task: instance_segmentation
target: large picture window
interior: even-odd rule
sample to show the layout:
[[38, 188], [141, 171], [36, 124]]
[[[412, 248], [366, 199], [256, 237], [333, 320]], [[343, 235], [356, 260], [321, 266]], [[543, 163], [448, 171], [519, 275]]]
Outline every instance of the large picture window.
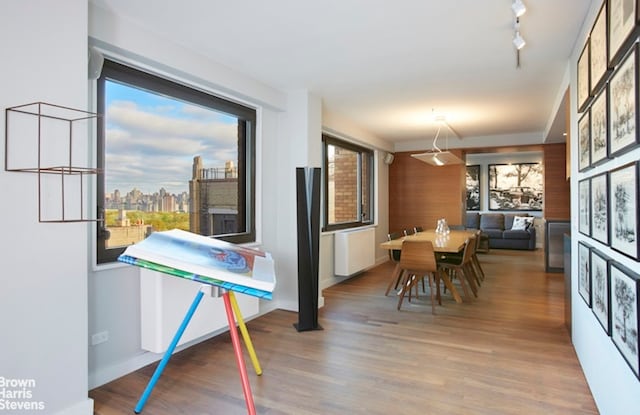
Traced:
[[98, 216], [105, 221], [98, 224], [97, 263], [113, 262], [127, 246], [143, 239], [152, 232], [177, 228], [238, 243], [255, 241], [254, 183], [256, 110], [181, 84], [110, 61], [106, 61], [97, 86], [97, 106], [101, 117], [98, 130], [98, 174], [97, 200]]
[[373, 170], [374, 160], [373, 151], [327, 135], [323, 135], [324, 165], [324, 230], [328, 231], [366, 225], [373, 223]]

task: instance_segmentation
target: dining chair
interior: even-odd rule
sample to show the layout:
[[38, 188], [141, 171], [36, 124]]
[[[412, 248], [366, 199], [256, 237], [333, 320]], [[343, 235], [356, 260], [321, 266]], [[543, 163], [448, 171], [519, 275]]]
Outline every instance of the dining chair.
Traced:
[[405, 229], [403, 230], [404, 236], [408, 236], [414, 234], [415, 232], [415, 230], [413, 229]]
[[418, 233], [423, 231], [423, 227], [421, 226], [417, 226], [415, 227], [414, 228], [414, 233]]
[[[396, 291], [397, 290], [402, 276], [402, 272], [394, 273], [391, 279], [385, 292], [385, 296], [387, 296], [393, 285]], [[389, 249], [388, 252], [389, 257], [391, 261], [397, 264], [400, 262], [401, 256], [401, 250], [393, 250]], [[389, 241], [401, 238], [402, 234], [399, 232], [392, 232], [387, 235], [387, 238]]]
[[400, 274], [405, 275], [402, 287], [399, 293], [399, 297], [397, 309], [400, 310], [404, 298], [407, 293], [411, 293], [412, 288], [420, 281], [427, 277], [429, 282], [430, 293], [432, 309], [432, 314], [436, 314], [435, 309], [435, 300], [436, 296], [434, 291], [437, 291], [437, 299], [439, 304], [441, 304], [439, 285], [438, 266], [432, 242], [428, 241], [417, 241], [405, 240], [402, 245], [402, 255], [400, 261]]
[[479, 259], [477, 254], [481, 248], [481, 242], [482, 244], [481, 236], [481, 232], [479, 229], [476, 233], [476, 241], [475, 248], [471, 256], [472, 265], [476, 273], [478, 285], [481, 285], [481, 281], [484, 281], [485, 275], [480, 263]]
[[477, 286], [475, 280], [474, 272], [471, 264], [473, 252], [475, 248], [476, 240], [475, 234], [467, 239], [462, 255], [459, 259], [453, 257], [449, 257], [448, 260], [439, 259], [438, 264], [439, 272], [446, 272], [452, 279], [457, 276], [465, 296], [468, 300], [472, 300], [467, 285], [468, 284], [475, 297], [477, 297]]

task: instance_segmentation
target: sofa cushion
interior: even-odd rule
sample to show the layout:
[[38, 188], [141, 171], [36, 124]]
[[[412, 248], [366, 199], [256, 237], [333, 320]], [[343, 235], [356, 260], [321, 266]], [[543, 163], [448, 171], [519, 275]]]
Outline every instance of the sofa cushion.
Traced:
[[502, 234], [503, 239], [529, 239], [531, 236], [530, 232], [529, 232], [525, 230], [505, 230]]
[[503, 236], [503, 230], [501, 229], [484, 229], [483, 228], [482, 233], [486, 235], [491, 239], [501, 239]]
[[500, 213], [487, 213], [481, 215], [480, 222], [480, 228], [484, 231], [491, 229], [496, 229], [505, 230], [505, 222], [504, 215]]
[[479, 229], [480, 219], [480, 214], [477, 212], [467, 212], [466, 215], [466, 222], [465, 227], [468, 229]]
[[504, 229], [512, 229], [514, 220], [514, 218], [519, 216], [522, 217], [526, 217], [529, 215], [525, 213], [507, 213], [505, 214], [504, 215]]

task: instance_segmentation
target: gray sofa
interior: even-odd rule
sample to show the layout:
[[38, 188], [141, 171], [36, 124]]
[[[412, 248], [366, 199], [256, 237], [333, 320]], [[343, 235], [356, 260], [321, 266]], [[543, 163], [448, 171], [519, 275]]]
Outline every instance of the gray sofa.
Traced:
[[467, 212], [466, 217], [466, 229], [480, 229], [484, 235], [488, 235], [490, 248], [516, 249], [527, 250], [534, 250], [536, 246], [536, 235], [535, 228], [532, 224], [525, 229], [519, 230], [512, 229], [515, 216], [533, 218], [526, 213], [489, 213]]

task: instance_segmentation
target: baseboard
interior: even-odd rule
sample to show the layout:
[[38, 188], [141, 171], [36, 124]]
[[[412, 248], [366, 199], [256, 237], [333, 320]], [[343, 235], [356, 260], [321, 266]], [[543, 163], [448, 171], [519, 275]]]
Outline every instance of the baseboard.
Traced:
[[93, 399], [88, 398], [70, 407], [68, 407], [60, 411], [56, 412], [56, 415], [93, 415], [94, 408], [94, 404]]

